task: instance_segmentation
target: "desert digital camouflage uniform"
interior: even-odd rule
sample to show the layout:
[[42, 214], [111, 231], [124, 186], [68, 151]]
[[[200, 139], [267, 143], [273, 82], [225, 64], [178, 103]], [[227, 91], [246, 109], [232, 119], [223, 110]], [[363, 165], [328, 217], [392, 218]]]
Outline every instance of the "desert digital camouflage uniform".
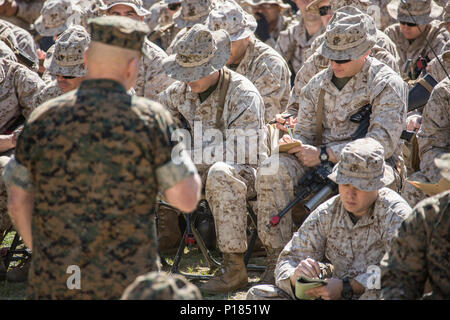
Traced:
[[227, 2], [218, 6], [212, 10], [208, 17], [207, 24], [211, 30], [225, 29], [230, 36], [231, 42], [250, 37], [250, 41], [244, 56], [238, 65], [227, 65], [233, 70], [249, 79], [257, 89], [263, 98], [265, 107], [264, 118], [265, 123], [267, 123], [284, 110], [289, 98], [290, 84], [290, 72], [287, 64], [281, 55], [269, 46], [255, 38], [254, 33], [257, 25], [254, 17], [244, 11], [237, 5], [230, 2]]
[[150, 273], [137, 277], [133, 283], [127, 287], [120, 300], [201, 300], [202, 298], [200, 291], [195, 285], [191, 283], [184, 277], [178, 274], [168, 274], [164, 272], [150, 272]]
[[405, 72], [406, 63], [408, 59], [411, 59], [413, 64], [419, 56], [426, 57], [433, 60], [434, 55], [429, 47], [425, 44], [425, 37], [426, 37], [435, 51], [436, 52], [440, 52], [445, 44], [450, 38], [449, 33], [443, 28], [439, 28], [440, 21], [434, 21], [426, 26], [423, 34], [410, 44], [400, 31], [400, 27], [399, 24], [395, 24], [387, 28], [385, 32], [393, 41], [397, 46], [400, 58], [399, 66], [403, 77], [406, 77], [409, 70]]
[[0, 16], [0, 19], [8, 21], [22, 28], [27, 30], [31, 30], [31, 26], [35, 20], [39, 17], [43, 4], [46, 0], [15, 0], [16, 4], [17, 4], [18, 8], [17, 12], [15, 16], [11, 17]]
[[254, 7], [263, 4], [275, 4], [279, 6], [280, 12], [275, 28], [270, 32], [270, 37], [264, 42], [271, 47], [275, 48], [280, 32], [286, 30], [293, 21], [289, 15], [291, 15], [291, 9], [292, 9], [290, 5], [281, 0], [246, 0], [245, 3], [251, 6], [250, 7], [249, 13], [253, 13]]
[[5, 59], [17, 62], [17, 58], [13, 51], [11, 49], [4, 41], [0, 40], [0, 59]]
[[[18, 119], [22, 116], [27, 118], [34, 108], [38, 106], [40, 102], [39, 97], [41, 92], [46, 86], [37, 74], [21, 64], [8, 59], [0, 59], [0, 134], [9, 134], [12, 132], [7, 132], [10, 126]], [[2, 181], [0, 184], [0, 238], [3, 233], [11, 224], [7, 211], [7, 195], [5, 186]], [[11, 150], [1, 155], [0, 160], [0, 173], [3, 172], [4, 168], [8, 162], [12, 152]]]
[[[420, 170], [408, 177], [408, 180], [416, 181], [426, 183], [437, 183], [440, 179], [439, 170], [435, 164], [434, 159], [439, 158], [442, 154], [450, 152], [450, 79], [446, 78], [435, 86], [428, 102], [424, 108], [422, 116], [422, 125], [417, 135], [417, 139], [419, 148]], [[402, 195], [408, 202], [412, 206], [414, 206], [419, 202], [427, 197], [423, 191], [415, 187], [409, 183], [405, 183], [402, 191]]]
[[39, 62], [37, 56], [36, 50], [36, 46], [33, 38], [29, 32], [11, 23], [4, 20], [0, 19], [0, 38], [6, 38], [4, 41], [10, 42], [6, 44], [8, 44], [19, 48], [27, 54], [31, 58], [35, 65], [34, 71], [37, 71], [38, 64]]
[[374, 19], [376, 23], [379, 30], [383, 31], [389, 26], [396, 23], [397, 21], [391, 17], [388, 13], [387, 8], [387, 6], [391, 0], [370, 0], [370, 4], [368, 8], [368, 14], [372, 16]]
[[306, 29], [304, 25], [304, 21], [300, 13], [297, 13], [297, 23], [291, 25], [288, 29], [281, 32], [278, 39], [275, 49], [284, 57], [288, 64], [292, 73], [296, 75], [299, 70], [307, 59], [307, 50], [317, 37], [324, 32], [325, 28], [323, 27], [315, 34], [308, 39]]
[[149, 39], [154, 42], [164, 50], [168, 48], [174, 39], [176, 35], [180, 30], [180, 28], [176, 27], [172, 17], [169, 13], [168, 4], [171, 3], [177, 3], [181, 0], [163, 0], [155, 3], [150, 9], [151, 15], [154, 15], [155, 11], [159, 12], [156, 20], [156, 24], [152, 29], [150, 26], [151, 32]]
[[34, 23], [36, 31], [43, 37], [51, 37], [60, 35], [63, 32], [69, 27], [73, 25], [78, 25], [80, 24], [87, 28], [87, 21], [81, 18], [86, 18], [81, 7], [72, 0], [46, 0], [41, 10], [41, 14]]
[[146, 39], [144, 44], [147, 48], [149, 55], [147, 56], [143, 56], [141, 59], [138, 77], [134, 88], [136, 92], [136, 95], [145, 97], [149, 99], [156, 100], [159, 93], [165, 90], [174, 80], [167, 76], [162, 67], [162, 60], [168, 56], [159, 46]]
[[[162, 68], [162, 61], [167, 55], [161, 48], [146, 38], [144, 45], [148, 55], [143, 55], [140, 62], [138, 77], [135, 84], [134, 88], [136, 95], [148, 98], [153, 100], [157, 100], [157, 95], [169, 86], [174, 81], [167, 76]], [[118, 4], [122, 4], [132, 7], [138, 16], [143, 17], [147, 16], [149, 13], [142, 5], [142, 0], [136, 0], [122, 1], [114, 0], [105, 1], [105, 6], [100, 7], [101, 10], [106, 11]]]
[[[154, 219], [151, 213], [158, 191], [163, 191], [194, 174], [196, 170], [191, 161], [185, 157], [177, 164], [171, 161], [172, 144], [169, 137], [176, 128], [168, 112], [160, 105], [147, 99], [128, 95], [122, 85], [115, 81], [107, 79], [91, 79], [83, 82], [79, 88], [40, 106], [30, 117], [17, 145], [16, 158], [12, 166], [26, 168], [30, 175], [32, 188], [23, 185], [17, 171], [12, 168], [7, 172], [5, 180], [34, 193], [33, 236], [33, 261], [30, 269], [27, 296], [31, 299], [119, 299], [125, 288], [140, 274], [159, 269]], [[91, 40], [133, 50], [146, 50], [142, 46], [145, 36], [149, 31], [146, 25], [124, 17], [102, 17], [91, 20], [90, 29]], [[81, 273], [81, 290], [68, 290], [66, 269], [69, 265], [79, 265]]]
[[367, 213], [355, 222], [351, 220], [349, 213], [345, 208], [340, 195], [335, 196], [322, 204], [312, 212], [280, 253], [275, 270], [276, 286], [264, 285], [251, 288], [247, 294], [247, 299], [295, 299], [295, 294], [291, 284], [290, 278], [301, 261], [309, 257], [320, 263], [324, 278], [331, 277], [341, 279], [348, 277], [354, 279], [367, 289], [362, 295], [352, 297], [362, 299], [376, 299], [380, 291], [371, 287], [372, 277], [368, 267], [378, 265], [383, 256], [389, 249], [394, 232], [411, 212], [411, 208], [401, 196], [394, 191], [384, 187], [395, 179], [383, 160], [383, 147], [373, 139], [363, 138], [350, 143], [343, 150], [341, 159], [329, 177], [338, 184], [350, 184], [363, 191], [369, 191], [378, 190], [378, 197]]
[[[229, 56], [230, 44], [228, 34], [223, 30], [212, 32], [203, 25], [197, 24], [182, 37], [175, 47], [177, 54], [172, 55], [166, 60], [164, 68], [170, 76], [181, 80], [174, 83], [160, 95], [159, 100], [171, 113], [173, 117], [184, 122], [190, 133], [191, 139], [191, 156], [202, 178], [202, 183], [205, 187], [206, 198], [214, 216], [218, 246], [223, 253], [243, 253], [248, 248], [245, 230], [247, 215], [246, 199], [255, 196], [254, 181], [257, 166], [261, 160], [267, 157], [266, 148], [259, 148], [258, 143], [265, 142], [264, 138], [258, 141], [258, 135], [262, 133], [264, 108], [263, 101], [255, 86], [245, 77], [224, 67]], [[197, 93], [192, 92], [186, 81], [195, 81], [208, 75], [218, 69], [220, 70], [219, 82], [213, 92], [202, 102]], [[230, 78], [221, 116], [219, 110], [221, 92], [224, 84], [224, 72], [229, 72]], [[244, 134], [248, 139], [237, 140], [237, 147], [229, 143]], [[239, 156], [236, 152], [245, 152], [244, 156]], [[214, 65], [214, 69], [210, 69], [209, 65]], [[212, 133], [216, 138], [210, 139]], [[216, 52], [211, 57], [210, 52]]]
[[[198, 23], [205, 23], [211, 10], [215, 6], [215, 2], [210, 0], [183, 0], [181, 3], [181, 8], [175, 13], [173, 17], [174, 25], [178, 30], [174, 36], [171, 44], [167, 47], [166, 52], [169, 55], [174, 54], [173, 49], [178, 40], [193, 26]], [[220, 4], [223, 0], [215, 0]]]
[[[245, 151], [245, 158], [244, 163], [236, 163], [232, 160], [228, 160], [226, 154], [226, 148], [224, 148], [223, 155], [215, 154], [221, 161], [213, 162], [203, 159], [202, 163], [197, 163], [196, 157], [202, 156], [203, 151], [208, 148], [219, 147], [221, 142], [209, 141], [207, 132], [211, 130], [220, 130], [224, 140], [240, 133], [253, 130], [257, 135], [263, 127], [263, 101], [256, 88], [244, 77], [230, 70], [231, 78], [225, 101], [222, 119], [224, 126], [222, 130], [218, 125], [216, 119], [221, 87], [224, 78], [222, 73], [217, 87], [205, 101], [201, 102], [197, 93], [193, 93], [187, 84], [178, 81], [174, 83], [161, 94], [159, 100], [171, 113], [174, 118], [184, 118], [190, 129], [194, 148], [191, 149], [191, 155], [202, 178], [202, 184], [206, 186], [206, 197], [214, 215], [218, 245], [222, 252], [237, 253], [245, 252], [247, 245], [245, 232], [247, 211], [245, 199], [255, 197], [254, 184], [257, 164], [268, 155], [264, 154], [258, 156], [251, 153], [252, 147], [247, 141], [244, 145], [239, 145], [239, 150]], [[196, 148], [198, 139], [202, 138], [201, 144]], [[250, 142], [252, 136], [248, 136]]]
[[[299, 98], [302, 90], [306, 85], [315, 75], [329, 66], [329, 59], [325, 58], [319, 53], [315, 51], [306, 61], [297, 73], [294, 82], [294, 84], [291, 90], [289, 100], [285, 112], [290, 114], [297, 115], [299, 106]], [[376, 45], [371, 49], [371, 56], [390, 67], [396, 72], [399, 73], [399, 68], [395, 58], [394, 58], [390, 52], [383, 48]]]
[[[332, 82], [333, 71], [331, 65], [313, 77], [301, 92], [298, 114], [299, 120], [294, 129], [294, 138], [307, 145], [316, 145], [316, 113], [320, 91], [324, 89], [324, 101], [322, 123], [323, 130], [322, 144], [332, 150], [338, 160], [342, 150], [351, 140], [351, 135], [356, 131], [358, 124], [351, 122], [349, 118], [368, 102], [373, 106], [368, 131], [365, 137], [377, 140], [384, 148], [384, 154], [393, 167], [401, 148], [400, 135], [406, 119], [407, 85], [392, 69], [372, 57], [368, 57], [361, 71], [352, 77], [340, 92]], [[283, 209], [294, 197], [294, 189], [298, 179], [304, 175], [306, 169], [294, 154], [281, 153], [272, 156], [263, 163], [258, 171], [256, 185], [258, 197], [258, 233], [263, 244], [281, 249], [289, 240], [291, 236], [292, 216], [287, 213], [276, 227], [268, 228], [267, 224], [271, 218]], [[367, 16], [354, 7], [354, 12], [346, 11], [337, 11], [327, 27], [330, 39], [342, 33], [342, 39], [349, 39], [341, 29], [341, 18], [344, 24], [352, 23], [354, 28], [364, 29], [364, 21], [368, 22]], [[328, 47], [328, 41], [322, 45], [323, 49], [320, 53], [336, 60], [359, 58], [375, 44], [374, 32], [366, 35], [367, 39], [356, 47], [350, 49], [332, 50]], [[276, 174], [264, 174], [264, 169], [279, 165]], [[396, 176], [393, 190], [400, 190], [401, 178]], [[359, 17], [360, 20], [347, 21]]]
[[[382, 270], [381, 284], [382, 288], [381, 297], [385, 299], [446, 299], [450, 299], [450, 268], [448, 254], [450, 246], [449, 241], [450, 207], [450, 189], [420, 202], [414, 209], [409, 218], [404, 221], [394, 236], [391, 249], [384, 257], [381, 262]], [[439, 168], [444, 179], [450, 182], [450, 153], [435, 159], [435, 165]], [[431, 292], [424, 292], [426, 280], [430, 282]]]
[[[415, 23], [421, 25], [423, 33], [417, 38], [411, 41], [405, 38], [401, 32], [399, 23], [394, 24], [385, 29], [385, 33], [389, 36], [396, 45], [400, 56], [400, 60], [399, 64], [403, 79], [408, 77], [408, 70], [404, 71], [410, 58], [413, 65], [419, 56], [421, 56], [430, 60], [434, 58], [430, 45], [434, 49], [436, 53], [440, 53], [450, 37], [450, 35], [442, 25], [440, 20], [443, 8], [436, 5], [433, 0], [420, 1], [418, 0], [409, 0], [406, 5], [400, 1], [392, 1], [387, 7], [389, 15], [399, 22]], [[431, 44], [427, 45], [426, 40]], [[413, 14], [412, 18], [409, 13]]]
[[450, 48], [446, 51], [439, 55], [438, 56], [439, 59], [443, 66], [443, 68], [436, 58], [433, 59], [428, 63], [427, 68], [427, 72], [432, 75], [434, 79], [438, 82], [442, 81], [443, 80], [448, 77], [447, 74], [449, 74], [450, 76]]

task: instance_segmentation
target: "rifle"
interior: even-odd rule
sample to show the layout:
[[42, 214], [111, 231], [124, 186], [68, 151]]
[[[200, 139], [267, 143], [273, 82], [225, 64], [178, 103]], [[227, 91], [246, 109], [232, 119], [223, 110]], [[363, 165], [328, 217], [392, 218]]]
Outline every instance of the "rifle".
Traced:
[[[298, 202], [310, 198], [304, 205], [304, 207], [308, 213], [312, 211], [330, 196], [336, 194], [338, 188], [337, 184], [328, 178], [328, 175], [331, 174], [334, 164], [330, 162], [324, 162], [306, 172], [299, 180], [297, 185], [301, 191], [284, 209], [270, 219], [267, 227], [273, 227], [277, 225], [285, 214]], [[351, 139], [354, 140], [364, 137], [367, 133], [370, 123], [370, 117], [372, 110], [371, 104], [366, 104], [350, 117], [350, 121], [354, 122], [359, 124], [355, 132], [352, 134]]]

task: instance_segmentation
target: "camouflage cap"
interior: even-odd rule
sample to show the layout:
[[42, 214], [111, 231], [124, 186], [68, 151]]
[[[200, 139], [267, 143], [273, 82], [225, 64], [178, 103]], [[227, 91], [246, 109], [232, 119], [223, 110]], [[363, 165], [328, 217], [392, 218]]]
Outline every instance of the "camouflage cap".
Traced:
[[254, 16], [244, 11], [240, 6], [233, 2], [223, 2], [211, 11], [208, 17], [206, 24], [211, 30], [216, 31], [221, 29], [226, 30], [230, 37], [231, 42], [246, 38], [253, 34], [258, 26]]
[[230, 55], [231, 43], [228, 34], [225, 30], [212, 31], [202, 24], [196, 24], [178, 40], [174, 47], [175, 54], [171, 55], [163, 60], [163, 67], [167, 75], [180, 81], [189, 82], [195, 81], [205, 77], [222, 68], [226, 63]]
[[100, 6], [99, 9], [104, 11], [108, 10], [114, 6], [120, 4], [129, 6], [133, 8], [137, 15], [142, 16], [146, 16], [150, 14], [150, 10], [149, 12], [144, 6], [142, 0], [103, 0], [105, 4]]
[[144, 45], [145, 40], [150, 31], [147, 25], [143, 23], [127, 17], [117, 16], [104, 16], [91, 19], [88, 22], [89, 33], [91, 37], [91, 41], [95, 41], [125, 49], [133, 50], [142, 52], [146, 56], [151, 56]]
[[73, 3], [71, 0], [47, 0], [43, 5], [40, 16], [35, 20], [34, 24], [37, 32], [43, 36], [53, 36], [58, 35], [65, 31], [70, 26], [76, 24], [80, 24], [81, 18], [81, 8]]
[[135, 281], [126, 288], [120, 300], [201, 300], [202, 297], [199, 289], [188, 281], [182, 276], [177, 274], [169, 274], [162, 272], [150, 272], [150, 273], [137, 277]]
[[181, 3], [181, 9], [176, 12], [173, 16], [173, 20], [177, 28], [191, 27], [198, 23], [203, 23], [207, 20], [208, 15], [212, 8], [211, 0], [183, 0]]
[[79, 77], [85, 76], [87, 72], [84, 62], [84, 53], [90, 42], [90, 37], [84, 27], [76, 25], [69, 28], [60, 35], [53, 46], [48, 50], [46, 58], [44, 62], [44, 66], [48, 71], [52, 75]]
[[338, 184], [350, 184], [359, 189], [365, 191], [374, 191], [382, 188], [390, 184], [394, 181], [394, 176], [392, 168], [386, 165], [384, 159], [384, 149], [380, 143], [370, 137], [353, 141], [347, 144], [342, 151], [340, 156], [340, 160], [337, 165], [333, 168], [333, 172], [327, 177]]
[[345, 6], [336, 11], [333, 15], [326, 29], [324, 40], [317, 50], [323, 56], [331, 60], [354, 60], [360, 58], [370, 49], [375, 45], [377, 31], [375, 23], [373, 19], [355, 7], [351, 6]]
[[[406, 0], [405, 3], [400, 0], [392, 0], [387, 6], [388, 14], [394, 19], [398, 21], [423, 25], [427, 24], [434, 20], [439, 20], [443, 10], [443, 8], [431, 0]], [[411, 19], [410, 13], [413, 17]]]
[[281, 0], [245, 0], [245, 2], [251, 6], [257, 6], [263, 4], [275, 4], [277, 5], [284, 10], [291, 9], [291, 7], [289, 4], [285, 3]]
[[437, 167], [441, 170], [441, 174], [446, 180], [450, 181], [450, 153], [445, 153], [439, 158], [435, 158], [434, 161]]

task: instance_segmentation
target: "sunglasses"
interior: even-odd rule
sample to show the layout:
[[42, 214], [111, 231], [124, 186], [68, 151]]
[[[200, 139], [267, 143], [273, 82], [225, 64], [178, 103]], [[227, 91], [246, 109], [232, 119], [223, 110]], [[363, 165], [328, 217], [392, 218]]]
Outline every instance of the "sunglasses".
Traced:
[[399, 23], [402, 25], [406, 25], [410, 27], [415, 27], [418, 25], [414, 23], [404, 22], [400, 21]]
[[59, 76], [61, 77], [68, 80], [77, 78], [74, 76]]
[[321, 16], [324, 16], [328, 14], [331, 10], [331, 6], [323, 6], [318, 8], [319, 12], [320, 17]]
[[349, 60], [330, 60], [338, 64], [344, 64], [349, 62], [353, 60], [347, 59]]
[[170, 3], [172, 4], [168, 4], [168, 9], [172, 11], [174, 11], [178, 9], [181, 5], [181, 3]]

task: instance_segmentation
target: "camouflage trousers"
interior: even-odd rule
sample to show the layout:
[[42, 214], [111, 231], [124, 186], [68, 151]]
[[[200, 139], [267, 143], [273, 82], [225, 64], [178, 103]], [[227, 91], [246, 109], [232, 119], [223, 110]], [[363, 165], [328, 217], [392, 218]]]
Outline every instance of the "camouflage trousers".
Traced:
[[[304, 167], [298, 159], [293, 155], [284, 153], [274, 154], [263, 162], [258, 170], [256, 180], [258, 223], [258, 235], [264, 246], [276, 249], [282, 249], [291, 240], [293, 232], [292, 230], [293, 224], [292, 210], [285, 214], [278, 225], [274, 227], [268, 227], [270, 219], [286, 207], [295, 197], [295, 189], [299, 179], [304, 175], [309, 168]], [[394, 170], [395, 181], [387, 187], [399, 193], [402, 177]]]
[[419, 170], [408, 177], [408, 179], [405, 183], [402, 190], [401, 195], [408, 203], [413, 209], [417, 203], [423, 200], [428, 197], [423, 191], [417, 188], [407, 181], [409, 180], [413, 181], [417, 181], [423, 183], [432, 183], [432, 181], [424, 174]]
[[291, 211], [284, 215], [277, 226], [273, 227], [268, 227], [269, 222], [272, 217], [278, 214], [278, 212], [285, 208], [287, 204], [295, 198], [294, 189], [299, 179], [306, 171], [306, 169], [295, 156], [284, 153], [274, 154], [263, 162], [258, 170], [256, 178], [257, 205], [258, 219], [258, 235], [264, 246], [276, 249], [282, 249], [291, 240], [292, 234], [292, 227], [293, 221]]
[[247, 249], [247, 238], [246, 234], [247, 218], [247, 200], [252, 198], [257, 195], [254, 188], [256, 173], [256, 169], [248, 165], [224, 163], [225, 162], [217, 162], [208, 169], [206, 178], [205, 195], [214, 217], [217, 242], [220, 251], [226, 253], [244, 253]]

